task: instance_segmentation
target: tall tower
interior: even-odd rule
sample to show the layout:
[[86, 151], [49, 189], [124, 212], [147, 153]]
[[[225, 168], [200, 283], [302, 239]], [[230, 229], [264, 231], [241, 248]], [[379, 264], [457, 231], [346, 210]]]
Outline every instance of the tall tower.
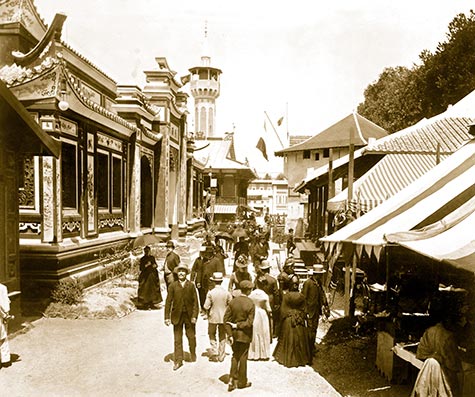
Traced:
[[220, 80], [221, 70], [211, 66], [211, 60], [208, 48], [207, 28], [205, 25], [205, 35], [203, 49], [203, 54], [201, 57], [201, 65], [193, 67], [189, 69], [191, 75], [190, 86], [191, 93], [194, 99], [194, 107], [195, 133], [198, 138], [209, 138], [216, 137], [216, 100], [220, 94]]

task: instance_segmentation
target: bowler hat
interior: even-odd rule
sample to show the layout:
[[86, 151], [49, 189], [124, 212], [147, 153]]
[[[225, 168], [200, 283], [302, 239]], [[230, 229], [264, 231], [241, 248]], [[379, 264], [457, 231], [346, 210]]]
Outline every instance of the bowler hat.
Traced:
[[221, 272], [214, 272], [210, 278], [211, 281], [218, 282], [222, 282], [223, 280], [223, 273]]
[[239, 283], [239, 288], [242, 290], [252, 290], [253, 286], [252, 282], [248, 280], [244, 280]]
[[314, 264], [312, 268], [309, 272], [311, 273], [309, 274], [322, 274], [326, 272], [324, 265], [320, 264]]
[[174, 272], [177, 273], [178, 273], [179, 270], [183, 269], [187, 272], [185, 273], [189, 273], [189, 270], [187, 266], [183, 264], [179, 263], [181, 264], [179, 264], [174, 268]]

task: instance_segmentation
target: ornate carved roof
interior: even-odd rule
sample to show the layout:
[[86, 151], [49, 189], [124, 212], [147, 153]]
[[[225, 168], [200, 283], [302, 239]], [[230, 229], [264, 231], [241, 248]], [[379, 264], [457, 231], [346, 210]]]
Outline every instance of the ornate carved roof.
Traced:
[[30, 32], [37, 40], [41, 39], [47, 30], [47, 26], [44, 21], [40, 16], [32, 0], [0, 0], [0, 25], [5, 24], [18, 23], [24, 26], [26, 30]]

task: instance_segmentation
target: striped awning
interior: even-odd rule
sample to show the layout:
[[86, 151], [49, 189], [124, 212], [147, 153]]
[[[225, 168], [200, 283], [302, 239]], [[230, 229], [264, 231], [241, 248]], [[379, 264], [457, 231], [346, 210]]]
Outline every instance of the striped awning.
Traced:
[[474, 182], [475, 168], [475, 139], [466, 145], [411, 184], [369, 212], [332, 234], [321, 239], [330, 254], [336, 247], [346, 242], [356, 245], [357, 251], [364, 247], [368, 253], [373, 252], [378, 258], [382, 247], [387, 244], [385, 234], [407, 231], [426, 226], [443, 218], [475, 196], [475, 186]]
[[[237, 212], [237, 208], [238, 206], [234, 204], [217, 204], [215, 205], [214, 206], [214, 213], [217, 214], [236, 214]], [[208, 207], [206, 211], [208, 212], [206, 213], [211, 213], [211, 207]]]
[[441, 220], [421, 229], [407, 232], [394, 233], [386, 235], [387, 242], [398, 244], [425, 256], [439, 261], [448, 263], [458, 268], [462, 268], [471, 272], [475, 272], [475, 237], [473, 233], [475, 229], [475, 197], [474, 197]]
[[[343, 211], [349, 208], [356, 213], [366, 213], [386, 200], [398, 192], [423, 175], [437, 165], [437, 157], [435, 154], [421, 153], [393, 153], [387, 155], [365, 174], [354, 183], [353, 188], [353, 197], [348, 205], [348, 190], [346, 189], [328, 201], [328, 210], [334, 212]], [[445, 159], [448, 155], [440, 156], [440, 160]]]

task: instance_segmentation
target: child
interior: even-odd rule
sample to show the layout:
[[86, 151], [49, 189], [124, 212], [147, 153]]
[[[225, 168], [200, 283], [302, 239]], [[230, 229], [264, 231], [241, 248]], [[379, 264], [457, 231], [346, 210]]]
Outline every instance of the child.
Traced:
[[8, 296], [8, 291], [6, 286], [0, 283], [0, 367], [7, 367], [11, 365], [11, 361], [10, 354], [9, 344], [7, 336], [7, 322], [14, 317], [9, 314], [10, 308], [10, 300]]

